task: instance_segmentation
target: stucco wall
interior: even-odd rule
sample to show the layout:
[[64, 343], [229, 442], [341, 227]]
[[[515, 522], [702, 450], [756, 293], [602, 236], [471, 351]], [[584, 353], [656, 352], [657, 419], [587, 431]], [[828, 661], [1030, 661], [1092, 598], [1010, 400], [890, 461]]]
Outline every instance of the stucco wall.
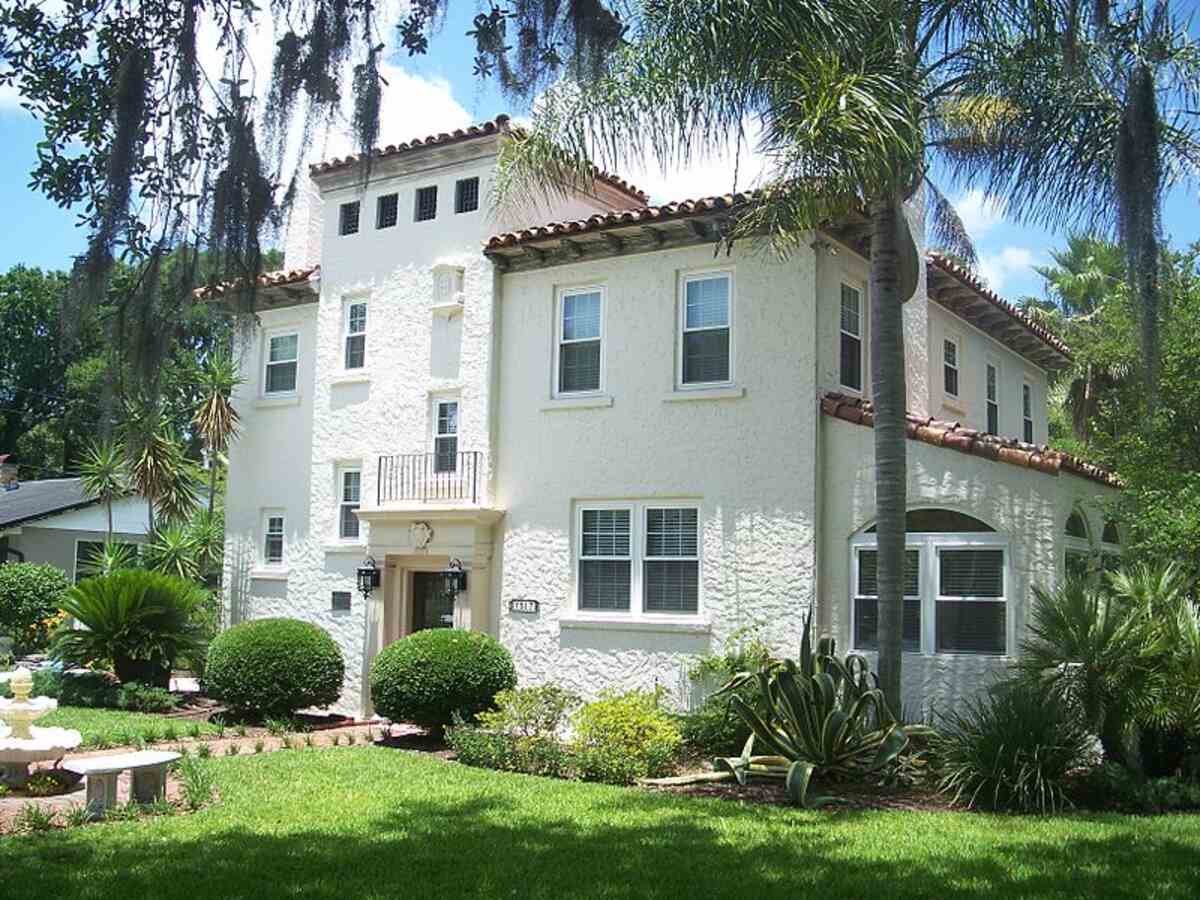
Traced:
[[[494, 601], [501, 639], [513, 650], [523, 682], [556, 681], [589, 696], [605, 687], [664, 686], [675, 702], [685, 705], [691, 690], [684, 670], [698, 654], [717, 649], [737, 628], [761, 624], [764, 637], [782, 649], [794, 648], [812, 595], [813, 566], [815, 366], [815, 267], [811, 252], [777, 263], [762, 248], [740, 247], [729, 257], [714, 258], [710, 245], [564, 266], [502, 277], [497, 484], [498, 506], [506, 510], [496, 558], [503, 561]], [[633, 622], [596, 626], [577, 611], [573, 557], [575, 502], [580, 499], [695, 499], [701, 514], [701, 624], [694, 629]], [[734, 272], [733, 380], [744, 396], [679, 402], [674, 390], [679, 278], [684, 271], [724, 268]], [[556, 287], [580, 284], [604, 284], [604, 388], [612, 405], [563, 409], [550, 403]], [[539, 614], [509, 613], [509, 599], [538, 599]]]
[[[908, 444], [909, 508], [936, 507], [961, 511], [982, 520], [1009, 541], [1010, 603], [1008, 646], [1014, 656], [1025, 633], [1032, 586], [1052, 586], [1062, 573], [1064, 546], [1062, 538], [1067, 517], [1077, 505], [1088, 515], [1093, 533], [1099, 533], [1103, 500], [1113, 497], [1114, 491], [1068, 473], [1054, 476], [909, 440]], [[851, 538], [874, 522], [874, 483], [872, 429], [822, 416], [821, 426], [823, 507], [818, 595], [829, 605], [826, 627], [842, 648], [851, 647]], [[903, 660], [903, 686], [906, 710], [912, 713], [931, 707], [946, 709], [1004, 671], [1009, 659], [990, 656], [906, 653]]]

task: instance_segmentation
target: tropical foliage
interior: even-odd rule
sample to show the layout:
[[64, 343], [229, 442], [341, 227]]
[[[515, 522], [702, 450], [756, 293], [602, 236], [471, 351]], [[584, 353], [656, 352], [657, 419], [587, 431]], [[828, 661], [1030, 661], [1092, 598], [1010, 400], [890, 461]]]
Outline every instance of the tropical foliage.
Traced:
[[173, 576], [139, 570], [121, 570], [108, 575], [84, 579], [67, 593], [61, 602], [62, 609], [82, 627], [62, 626], [54, 637], [51, 650], [54, 657], [69, 665], [84, 666], [95, 663], [111, 664], [121, 682], [138, 682], [159, 687], [168, 687], [171, 670], [178, 658], [200, 652], [203, 640], [194, 616], [207, 600], [207, 592], [193, 583]]

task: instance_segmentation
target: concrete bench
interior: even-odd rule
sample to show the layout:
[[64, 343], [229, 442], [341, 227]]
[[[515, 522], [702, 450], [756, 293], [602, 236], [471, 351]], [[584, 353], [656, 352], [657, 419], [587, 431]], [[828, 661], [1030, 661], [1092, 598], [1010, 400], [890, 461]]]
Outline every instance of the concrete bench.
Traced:
[[181, 757], [179, 753], [167, 751], [141, 751], [137, 752], [73, 760], [63, 764], [64, 769], [86, 777], [87, 807], [93, 817], [101, 818], [107, 810], [117, 804], [117, 780], [122, 771], [132, 772], [132, 799], [139, 803], [151, 803], [164, 798], [167, 767]]

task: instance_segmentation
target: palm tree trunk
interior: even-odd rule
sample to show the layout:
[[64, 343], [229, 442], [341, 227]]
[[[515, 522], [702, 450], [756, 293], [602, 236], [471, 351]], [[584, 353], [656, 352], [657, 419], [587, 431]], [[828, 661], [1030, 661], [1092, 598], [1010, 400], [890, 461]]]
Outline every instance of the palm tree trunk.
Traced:
[[210, 517], [214, 510], [214, 505], [215, 491], [217, 476], [217, 466], [216, 453], [210, 450], [209, 461], [209, 467], [210, 471], [209, 480], [209, 491], [207, 508]]
[[871, 224], [870, 275], [872, 397], [875, 417], [874, 430], [877, 547], [879, 680], [886, 699], [894, 714], [901, 714], [901, 681], [906, 494], [906, 398], [903, 332], [903, 299], [899, 294], [897, 219], [902, 214], [900, 202], [895, 196], [870, 203]]
[[111, 496], [107, 496], [105, 501], [107, 517], [107, 524], [106, 541], [111, 543], [113, 536], [113, 523], [112, 500]]

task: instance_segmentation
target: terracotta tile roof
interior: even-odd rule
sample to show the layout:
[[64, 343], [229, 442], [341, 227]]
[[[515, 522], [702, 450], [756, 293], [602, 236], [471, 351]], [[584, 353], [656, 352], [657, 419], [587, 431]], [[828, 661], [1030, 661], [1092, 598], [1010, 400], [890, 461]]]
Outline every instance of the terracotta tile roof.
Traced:
[[[264, 288], [284, 286], [319, 279], [320, 275], [320, 265], [306, 268], [286, 270], [278, 270], [260, 274], [256, 280], [258, 286]], [[240, 279], [225, 282], [197, 289], [194, 293], [199, 299], [211, 299], [223, 295], [232, 289], [240, 287], [242, 283]]]
[[1056, 351], [1071, 359], [1071, 351], [1063, 341], [1016, 306], [1005, 300], [989, 288], [974, 273], [938, 252], [928, 252], [927, 262], [949, 275], [973, 291], [997, 309], [1005, 313], [1015, 321]]
[[[1111, 472], [1071, 455], [1055, 449], [988, 434], [951, 422], [907, 414], [907, 435], [910, 439], [1054, 475], [1066, 471], [1110, 487], [1122, 487], [1119, 478]], [[870, 402], [830, 391], [821, 400], [823, 414], [852, 423], [874, 427], [874, 412]]]
[[494, 250], [522, 245], [529, 242], [604, 230], [611, 228], [680, 219], [738, 208], [749, 204], [753, 200], [754, 192], [740, 192], [730, 194], [678, 201], [657, 206], [649, 206], [595, 214], [585, 219], [556, 222], [492, 236], [485, 244], [485, 250]]
[[[444, 132], [373, 150], [373, 158], [380, 159], [392, 157], [416, 150], [437, 146], [444, 146], [482, 137], [504, 133], [520, 133], [520, 129], [510, 125], [510, 117], [502, 113], [493, 120], [448, 132]], [[642, 203], [648, 202], [648, 194], [616, 175], [594, 168], [595, 179], [612, 187]], [[320, 162], [310, 166], [310, 175], [320, 175], [343, 170], [358, 165], [362, 160], [362, 154], [353, 154], [346, 157]]]

